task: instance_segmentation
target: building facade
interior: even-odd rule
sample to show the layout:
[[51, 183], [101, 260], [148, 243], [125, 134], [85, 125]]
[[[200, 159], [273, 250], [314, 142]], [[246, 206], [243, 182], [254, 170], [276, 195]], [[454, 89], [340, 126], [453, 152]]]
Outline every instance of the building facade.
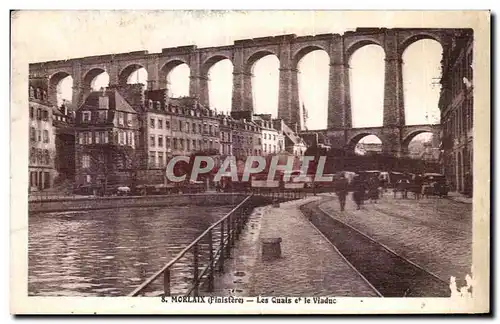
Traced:
[[284, 150], [284, 139], [283, 132], [278, 130], [274, 128], [271, 115], [269, 114], [263, 114], [259, 115], [254, 115], [254, 122], [260, 126], [262, 134], [262, 155], [266, 156], [272, 154], [278, 154]]
[[453, 190], [471, 195], [473, 174], [473, 77], [472, 69], [473, 51], [473, 37], [472, 30], [464, 30], [459, 33], [451, 45], [443, 55], [442, 84], [439, 106], [441, 113], [441, 122], [443, 126], [441, 161], [444, 173]]
[[53, 187], [54, 179], [57, 175], [55, 167], [56, 146], [55, 139], [55, 129], [53, 125], [53, 109], [51, 105], [47, 100], [47, 90], [36, 85], [30, 85], [29, 94], [29, 130], [30, 134], [29, 139], [30, 143], [29, 150], [29, 191], [39, 191]]
[[231, 156], [233, 153], [233, 120], [230, 116], [222, 114], [218, 114], [219, 121], [220, 143], [219, 150], [219, 154], [223, 157]]
[[116, 89], [91, 92], [76, 112], [75, 121], [75, 135], [76, 139], [75, 152], [75, 163], [76, 167], [75, 178], [75, 185], [81, 188], [88, 187], [99, 190], [105, 190], [110, 186], [127, 184], [132, 181], [134, 171], [140, 168], [141, 160], [137, 150], [140, 140], [139, 132], [140, 126], [137, 113]]
[[296, 156], [303, 156], [307, 149], [306, 142], [295, 132], [289, 127], [285, 123], [282, 119], [273, 119], [273, 127], [277, 130], [283, 134], [283, 141], [284, 150]]
[[59, 108], [54, 107], [47, 101], [47, 94], [43, 87], [30, 86], [30, 188], [44, 189], [53, 186], [55, 178], [59, 175], [61, 179], [72, 182], [78, 191], [94, 193], [126, 185], [132, 186], [146, 183], [161, 184], [165, 182], [165, 167], [173, 156], [188, 156], [200, 152], [213, 156], [225, 156], [232, 155], [242, 159], [248, 156], [265, 156], [287, 151], [296, 155], [302, 155], [306, 148], [305, 143], [279, 119], [277, 129], [271, 115], [255, 115], [235, 116], [220, 114], [202, 105], [193, 97], [170, 98], [166, 89], [148, 90], [141, 84], [120, 84], [89, 93], [76, 110], [67, 101]]

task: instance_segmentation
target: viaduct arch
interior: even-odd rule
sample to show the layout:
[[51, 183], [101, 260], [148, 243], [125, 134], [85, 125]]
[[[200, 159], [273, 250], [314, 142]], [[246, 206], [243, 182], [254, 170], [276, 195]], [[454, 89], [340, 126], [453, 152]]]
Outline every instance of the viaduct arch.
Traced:
[[211, 66], [222, 59], [229, 59], [233, 65], [232, 114], [236, 117], [250, 117], [253, 111], [251, 84], [251, 67], [256, 60], [266, 55], [273, 54], [280, 60], [279, 79], [278, 118], [283, 119], [290, 127], [301, 124], [298, 88], [297, 65], [300, 59], [311, 51], [320, 49], [326, 51], [329, 56], [328, 135], [332, 143], [344, 146], [348, 144], [348, 131], [352, 130], [349, 78], [349, 59], [356, 50], [366, 45], [373, 44], [381, 46], [385, 53], [385, 79], [384, 84], [383, 127], [384, 151], [400, 154], [405, 141], [404, 130], [405, 125], [402, 74], [402, 55], [407, 46], [420, 39], [431, 39], [439, 41], [445, 52], [464, 29], [366, 28], [359, 28], [342, 34], [324, 34], [312, 36], [297, 36], [293, 34], [238, 40], [232, 45], [204, 48], [193, 46], [184, 46], [163, 49], [161, 53], [150, 53], [143, 51], [89, 57], [29, 64], [30, 77], [46, 79], [50, 102], [56, 103], [56, 87], [62, 76], [72, 75], [73, 79], [73, 102], [77, 105], [81, 103], [90, 89], [89, 78], [99, 71], [106, 71], [110, 77], [110, 85], [121, 85], [133, 71], [143, 67], [148, 73], [148, 89], [162, 89], [167, 87], [167, 75], [176, 66], [185, 63], [190, 67], [190, 96], [197, 97], [202, 104], [208, 106], [208, 71]]

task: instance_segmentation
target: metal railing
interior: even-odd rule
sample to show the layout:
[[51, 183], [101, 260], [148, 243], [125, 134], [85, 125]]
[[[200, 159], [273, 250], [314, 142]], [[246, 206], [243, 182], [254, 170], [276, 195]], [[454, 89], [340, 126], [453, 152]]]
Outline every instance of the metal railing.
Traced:
[[[215, 272], [224, 273], [224, 261], [231, 256], [231, 250], [239, 236], [254, 207], [272, 202], [278, 202], [303, 198], [308, 194], [305, 192], [289, 191], [251, 193], [226, 215], [207, 229], [161, 269], [155, 273], [133, 291], [128, 296], [156, 296], [161, 295], [168, 296], [172, 295], [172, 288], [179, 285], [188, 284], [185, 290], [174, 293], [189, 296], [198, 296], [200, 288], [205, 283], [208, 291], [214, 291], [214, 284]], [[272, 199], [266, 201], [257, 199], [261, 197], [266, 197]], [[158, 282], [163, 277], [163, 286]], [[186, 266], [189, 271], [186, 272]]]

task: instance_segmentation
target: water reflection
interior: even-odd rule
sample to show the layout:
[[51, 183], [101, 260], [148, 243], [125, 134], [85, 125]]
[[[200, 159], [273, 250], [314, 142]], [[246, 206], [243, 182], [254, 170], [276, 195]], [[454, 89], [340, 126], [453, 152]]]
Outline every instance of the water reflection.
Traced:
[[[30, 216], [29, 223], [29, 262], [28, 285], [29, 295], [58, 296], [124, 296], [163, 266], [209, 226], [231, 210], [232, 206], [205, 207], [202, 209], [195, 206], [177, 207], [131, 208], [83, 212], [39, 214]], [[188, 260], [181, 272], [190, 271]]]

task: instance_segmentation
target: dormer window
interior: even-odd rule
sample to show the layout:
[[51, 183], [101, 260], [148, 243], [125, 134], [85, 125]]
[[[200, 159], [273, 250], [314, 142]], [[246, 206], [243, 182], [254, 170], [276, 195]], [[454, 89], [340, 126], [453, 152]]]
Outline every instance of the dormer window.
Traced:
[[155, 107], [158, 111], [159, 110], [161, 109], [161, 105], [160, 101], [156, 101], [155, 103]]
[[82, 122], [86, 123], [91, 121], [91, 112], [89, 111], [85, 111], [83, 112], [82, 113]]
[[109, 97], [105, 96], [100, 96], [99, 99], [99, 109], [109, 109]]
[[150, 98], [148, 101], [148, 107], [149, 109], [153, 109], [153, 102]]
[[38, 89], [37, 87], [36, 92], [35, 98], [37, 99], [41, 99], [41, 91], [39, 87]]

